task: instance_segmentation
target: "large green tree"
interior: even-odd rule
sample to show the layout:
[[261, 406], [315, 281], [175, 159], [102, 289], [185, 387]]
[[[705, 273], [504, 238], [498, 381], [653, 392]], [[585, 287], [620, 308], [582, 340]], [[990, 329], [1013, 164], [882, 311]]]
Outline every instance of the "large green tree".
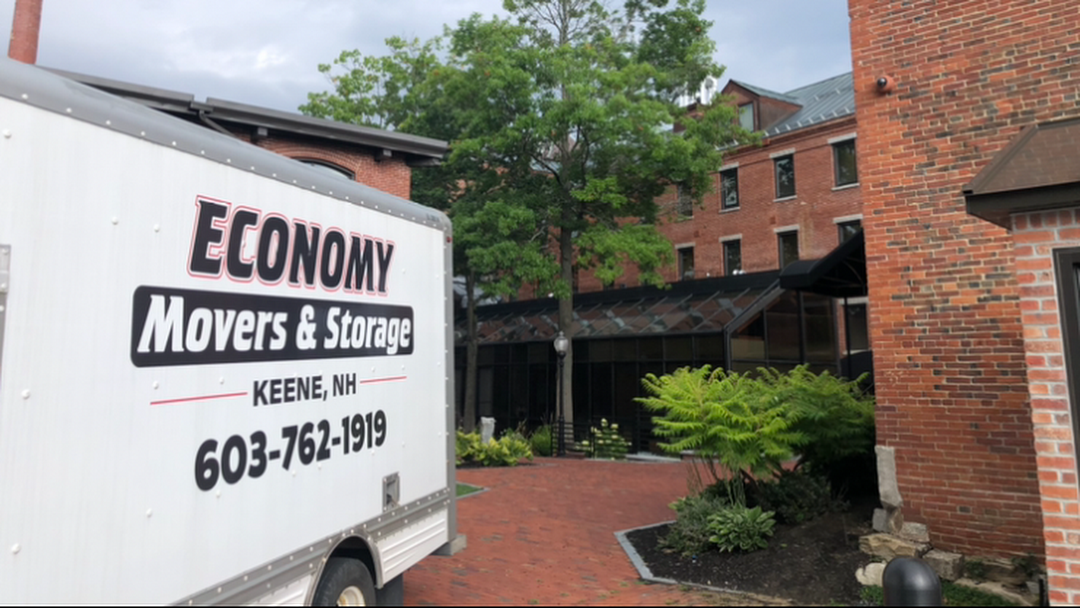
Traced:
[[[688, 91], [697, 91], [705, 77], [719, 78], [723, 69], [712, 60], [714, 45], [707, 35], [711, 24], [702, 18], [704, 0], [629, 0], [620, 11], [610, 11], [600, 2], [589, 0], [506, 0], [509, 19], [473, 17], [460, 22], [450, 35], [448, 66], [472, 85], [468, 90], [470, 124], [482, 124], [479, 137], [464, 136], [455, 142], [454, 157], [467, 156], [494, 171], [506, 167], [528, 167], [529, 184], [503, 183], [509, 197], [528, 194], [532, 216], [546, 232], [544, 251], [558, 278], [553, 284], [539, 286], [559, 298], [558, 326], [569, 338], [573, 338], [573, 284], [575, 272], [590, 269], [603, 283], [613, 283], [630, 263], [636, 265], [643, 283], [663, 284], [659, 270], [671, 261], [672, 245], [656, 228], [660, 209], [655, 201], [673, 184], [684, 185], [698, 202], [711, 186], [711, 176], [722, 163], [720, 149], [748, 137], [736, 127], [733, 108], [714, 99], [694, 107], [694, 114], [676, 102]], [[567, 420], [573, 420], [571, 349], [559, 383]]]
[[[412, 200], [447, 212], [454, 222], [454, 276], [464, 278], [467, 325], [464, 428], [471, 433], [476, 422], [477, 338], [476, 305], [486, 296], [515, 296], [523, 283], [551, 283], [553, 272], [542, 251], [548, 233], [536, 219], [528, 182], [542, 179], [525, 167], [504, 163], [493, 170], [489, 159], [468, 154], [456, 154], [435, 165], [412, 169]], [[470, 99], [477, 74], [446, 67], [439, 56], [442, 37], [424, 42], [393, 37], [386, 40], [388, 55], [366, 56], [354, 50], [341, 53], [332, 63], [318, 66], [333, 84], [333, 91], [310, 93], [308, 102], [299, 108], [306, 114], [352, 124], [391, 129], [449, 141], [485, 137], [498, 119], [477, 120]], [[511, 182], [518, 191], [505, 186]]]
[[[576, 271], [590, 270], [604, 283], [614, 283], [630, 263], [637, 266], [642, 283], [661, 285], [660, 269], [672, 261], [672, 245], [655, 227], [663, 219], [656, 201], [672, 183], [685, 187], [698, 202], [710, 188], [712, 175], [722, 163], [720, 149], [748, 139], [737, 127], [733, 108], [709, 99], [689, 110], [676, 102], [688, 91], [696, 91], [705, 77], [719, 78], [723, 70], [712, 58], [714, 46], [707, 33], [711, 24], [702, 18], [704, 0], [630, 0], [614, 12], [596, 0], [505, 0], [508, 18], [472, 16], [447, 29], [444, 56], [436, 42], [407, 44], [393, 38], [386, 57], [362, 57], [356, 52], [344, 53], [334, 66], [319, 66], [334, 79], [335, 91], [312, 95], [302, 110], [311, 114], [446, 139], [453, 145], [449, 159], [435, 172], [416, 172], [415, 200], [448, 210], [454, 221], [460, 275], [488, 293], [513, 293], [523, 281], [558, 297], [560, 330], [573, 339], [573, 284]], [[475, 420], [475, 302], [470, 302], [470, 365], [467, 375], [466, 426]], [[573, 422], [571, 349], [559, 384], [567, 420]]]

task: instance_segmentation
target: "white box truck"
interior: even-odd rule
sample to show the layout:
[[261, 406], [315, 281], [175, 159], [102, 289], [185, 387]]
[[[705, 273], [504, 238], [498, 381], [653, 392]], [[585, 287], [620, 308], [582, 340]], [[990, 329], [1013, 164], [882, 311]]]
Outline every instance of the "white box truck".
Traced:
[[401, 600], [401, 574], [425, 556], [458, 545], [455, 522], [450, 223], [443, 214], [376, 190], [320, 173], [303, 164], [5, 58], [0, 71], [0, 603], [359, 604]]

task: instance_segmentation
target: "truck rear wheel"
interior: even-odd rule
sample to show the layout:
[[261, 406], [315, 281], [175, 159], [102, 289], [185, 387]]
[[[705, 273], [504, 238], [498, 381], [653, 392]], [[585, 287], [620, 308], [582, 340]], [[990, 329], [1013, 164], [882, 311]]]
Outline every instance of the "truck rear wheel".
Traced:
[[312, 600], [312, 605], [323, 606], [335, 605], [340, 606], [375, 606], [375, 590], [371, 575], [367, 568], [360, 560], [340, 557], [335, 557], [328, 560]]

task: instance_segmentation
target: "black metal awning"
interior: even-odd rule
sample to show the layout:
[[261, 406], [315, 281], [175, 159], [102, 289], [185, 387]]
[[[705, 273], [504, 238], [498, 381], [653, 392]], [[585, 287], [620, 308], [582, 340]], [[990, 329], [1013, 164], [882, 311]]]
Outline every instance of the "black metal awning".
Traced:
[[[759, 296], [775, 287], [777, 273], [773, 271], [739, 276], [682, 281], [663, 288], [641, 287], [575, 295], [571, 332], [577, 339], [646, 335], [666, 335], [723, 332], [730, 322], [758, 300]], [[557, 302], [553, 297], [528, 301], [477, 307], [478, 338], [479, 344], [516, 343], [552, 340], [558, 332]], [[464, 314], [456, 320], [455, 342], [462, 343], [466, 332]]]
[[780, 286], [784, 289], [808, 292], [833, 297], [859, 297], [867, 295], [867, 280], [865, 246], [865, 238], [863, 232], [859, 231], [824, 257], [816, 260], [799, 260], [788, 265], [780, 274]]

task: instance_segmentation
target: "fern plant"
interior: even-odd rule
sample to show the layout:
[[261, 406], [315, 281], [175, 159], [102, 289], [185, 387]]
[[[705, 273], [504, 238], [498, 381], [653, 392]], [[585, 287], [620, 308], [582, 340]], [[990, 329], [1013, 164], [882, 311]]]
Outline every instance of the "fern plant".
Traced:
[[[792, 457], [795, 447], [805, 441], [805, 436], [794, 428], [796, 416], [791, 404], [773, 394], [760, 378], [707, 366], [695, 369], [681, 367], [672, 374], [658, 377], [649, 373], [643, 380], [643, 387], [653, 396], [636, 399], [650, 410], [664, 415], [653, 418], [655, 435], [666, 439], [659, 446], [670, 454], [691, 450], [709, 462], [717, 461], [743, 480], [753, 482], [754, 477], [770, 477], [779, 470], [783, 461]], [[739, 505], [746, 505], [741, 490], [742, 482], [737, 480], [730, 484], [733, 502]], [[720, 483], [723, 479], [713, 467], [709, 467], [715, 483]]]
[[[868, 451], [873, 445], [873, 399], [860, 394], [857, 381], [848, 381], [827, 373], [815, 374], [803, 364], [786, 373], [760, 368], [757, 374], [742, 374], [704, 366], [700, 368], [681, 368], [665, 376], [646, 375], [642, 382], [649, 397], [636, 399], [648, 409], [661, 415], [654, 417], [654, 433], [665, 440], [659, 446], [672, 454], [690, 450], [707, 461], [715, 485], [727, 485], [733, 504], [745, 505], [743, 483], [755, 486], [758, 479], [769, 479], [780, 473], [782, 463], [797, 454], [801, 455], [800, 462], [830, 463], [851, 454]], [[737, 478], [727, 483], [713, 465], [717, 461]]]

